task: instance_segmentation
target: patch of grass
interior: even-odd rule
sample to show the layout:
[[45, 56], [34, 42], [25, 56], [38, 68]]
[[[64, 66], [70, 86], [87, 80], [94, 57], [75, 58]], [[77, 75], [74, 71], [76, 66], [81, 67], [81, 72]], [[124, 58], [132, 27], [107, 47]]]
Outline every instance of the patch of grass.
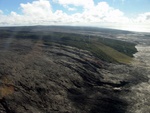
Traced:
[[98, 47], [96, 48], [98, 48], [102, 51], [108, 56], [109, 56], [114, 59], [114, 60], [118, 62], [127, 64], [131, 62], [132, 60], [132, 58], [114, 49], [110, 47], [103, 44], [100, 45], [100, 44], [95, 45]]
[[90, 39], [86, 36], [75, 34], [75, 35], [73, 34], [57, 33], [55, 34], [54, 34], [48, 38], [48, 37], [43, 39], [45, 40], [44, 43], [47, 44], [53, 42], [70, 46], [77, 47], [77, 48], [87, 50], [94, 54], [94, 55], [102, 60], [109, 62], [119, 63], [123, 63], [128, 64], [132, 59], [133, 54], [136, 52], [135, 44], [134, 43], [126, 42], [118, 40], [109, 39], [100, 37], [90, 37]]
[[98, 38], [98, 41], [108, 46], [113, 48], [118, 51], [127, 55], [133, 57], [133, 54], [138, 51], [136, 50], [135, 46], [136, 44], [129, 42], [118, 40], [105, 38], [100, 37], [102, 38]]
[[42, 40], [44, 44], [49, 45], [50, 45], [53, 43], [63, 44], [66, 45], [71, 46], [90, 51], [94, 55], [100, 59], [104, 61], [116, 63], [129, 63], [132, 59], [134, 53], [137, 52], [136, 47], [135, 49], [135, 44], [133, 43], [117, 40], [105, 38], [104, 37], [92, 36], [90, 37], [85, 35], [70, 33], [52, 32], [45, 32], [43, 31], [39, 32], [21, 31], [20, 31], [16, 33], [12, 33], [12, 31], [4, 31], [0, 32], [0, 37], [6, 37], [12, 35], [10, 34], [14, 34], [12, 38], [23, 39], [31, 39], [34, 41]]

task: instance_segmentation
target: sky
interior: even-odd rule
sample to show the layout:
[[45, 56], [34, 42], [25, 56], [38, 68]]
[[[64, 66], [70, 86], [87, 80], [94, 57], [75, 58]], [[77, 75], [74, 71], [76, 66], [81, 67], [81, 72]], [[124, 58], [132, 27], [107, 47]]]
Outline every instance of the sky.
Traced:
[[150, 0], [0, 0], [0, 26], [23, 26], [44, 25], [60, 25], [81, 26], [85, 26], [100, 27], [111, 28], [127, 30], [135, 31], [150, 32]]

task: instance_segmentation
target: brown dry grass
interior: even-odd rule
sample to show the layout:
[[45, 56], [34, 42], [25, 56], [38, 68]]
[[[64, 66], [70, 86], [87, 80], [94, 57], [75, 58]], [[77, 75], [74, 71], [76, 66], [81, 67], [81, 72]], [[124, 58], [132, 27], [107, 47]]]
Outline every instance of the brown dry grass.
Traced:
[[12, 81], [6, 77], [5, 77], [1, 79], [0, 93], [0, 99], [9, 95], [13, 94], [14, 91], [14, 87]]

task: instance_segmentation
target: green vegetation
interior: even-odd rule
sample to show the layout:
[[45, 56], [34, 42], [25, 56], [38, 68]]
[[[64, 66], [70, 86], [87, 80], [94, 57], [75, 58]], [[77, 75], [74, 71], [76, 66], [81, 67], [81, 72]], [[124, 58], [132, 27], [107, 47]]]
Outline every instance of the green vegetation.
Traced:
[[6, 38], [11, 37], [19, 39], [24, 39], [22, 38], [28, 39], [32, 39], [33, 41], [42, 40], [45, 45], [49, 45], [49, 46], [53, 43], [57, 43], [65, 45], [71, 46], [90, 51], [94, 55], [102, 60], [109, 62], [120, 63], [125, 63], [125, 64], [129, 63], [132, 59], [133, 54], [137, 51], [134, 43], [112, 39], [110, 39], [103, 37], [93, 36], [83, 35], [71, 33], [52, 32], [44, 31], [37, 32], [37, 31], [32, 32], [30, 31], [18, 31], [4, 30], [0, 32], [1, 39], [2, 38]]
[[137, 52], [136, 48], [135, 47], [136, 44], [127, 42], [125, 41], [123, 41], [111, 39], [106, 38], [108, 39], [104, 38], [99, 38], [99, 41], [108, 46], [113, 48], [118, 51], [132, 57], [135, 52]]
[[50, 35], [45, 37], [48, 37], [43, 39], [46, 45], [51, 44], [51, 42], [53, 42], [70, 46], [73, 46], [82, 49], [87, 50], [94, 54], [97, 57], [103, 60], [109, 62], [113, 62], [124, 63], [126, 64], [131, 62], [133, 54], [137, 51], [135, 47], [135, 44], [133, 43], [117, 40], [105, 38], [99, 37], [92, 37], [75, 34], [59, 33], [53, 33]]

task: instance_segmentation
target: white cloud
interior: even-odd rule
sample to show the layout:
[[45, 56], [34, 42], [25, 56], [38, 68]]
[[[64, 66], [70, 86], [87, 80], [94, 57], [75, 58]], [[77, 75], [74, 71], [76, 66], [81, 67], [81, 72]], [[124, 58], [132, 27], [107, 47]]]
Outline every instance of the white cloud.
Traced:
[[41, 0], [37, 1], [33, 1], [32, 3], [22, 4], [21, 5], [22, 10], [24, 14], [24, 15], [33, 16], [38, 16], [36, 15], [43, 17], [44, 16], [48, 16], [52, 14], [52, 11], [51, 6], [49, 2], [50, 1], [44, 0]]
[[94, 1], [92, 0], [85, 0], [87, 1], [83, 0], [52, 0], [55, 2], [60, 4], [64, 6], [68, 5], [81, 6], [86, 9], [88, 9], [94, 6]]
[[4, 14], [3, 13], [2, 9], [1, 11], [0, 9], [0, 15]]
[[71, 11], [76, 11], [78, 9], [69, 7], [68, 10]]
[[53, 15], [55, 19], [54, 22], [57, 23], [65, 24], [70, 21], [70, 19], [68, 15], [61, 10], [57, 10]]
[[75, 11], [78, 10], [74, 7], [70, 7], [67, 5], [63, 6], [69, 11]]
[[[145, 28], [149, 29], [150, 23], [150, 12], [148, 12], [143, 14], [139, 14], [137, 18], [132, 18], [132, 19], [125, 16], [123, 12], [108, 5], [107, 2], [100, 2], [96, 5], [95, 6], [93, 0], [83, 0], [52, 0], [62, 5], [66, 8], [71, 11], [75, 11], [76, 12], [72, 14], [68, 14], [61, 10], [57, 10], [54, 12], [49, 0], [38, 0], [36, 1], [31, 2], [33, 3], [20, 4], [20, 8], [22, 12], [22, 14], [16, 14], [18, 13], [12, 11], [9, 15], [5, 15], [1, 9], [0, 12], [0, 26], [9, 25], [79, 25], [98, 26], [109, 27], [114, 28], [118, 27], [119, 28], [125, 29], [125, 27], [129, 29], [130, 26], [134, 29], [139, 27], [142, 26], [143, 30], [145, 25]], [[83, 11], [79, 13], [78, 13], [74, 10], [77, 10], [78, 6], [82, 7]], [[69, 7], [72, 6], [73, 4], [73, 7]]]
[[117, 9], [115, 9], [111, 7], [105, 2], [100, 2], [92, 8], [88, 10], [86, 10], [82, 13], [82, 17], [89, 20], [91, 22], [95, 22], [100, 23], [105, 22], [109, 23], [107, 22], [116, 23], [114, 22], [119, 23], [117, 22], [122, 23], [126, 23], [128, 22], [128, 18], [124, 16], [124, 13]]
[[137, 22], [142, 23], [149, 23], [150, 25], [150, 12], [145, 12], [147, 13], [139, 14], [139, 16], [137, 18]]

